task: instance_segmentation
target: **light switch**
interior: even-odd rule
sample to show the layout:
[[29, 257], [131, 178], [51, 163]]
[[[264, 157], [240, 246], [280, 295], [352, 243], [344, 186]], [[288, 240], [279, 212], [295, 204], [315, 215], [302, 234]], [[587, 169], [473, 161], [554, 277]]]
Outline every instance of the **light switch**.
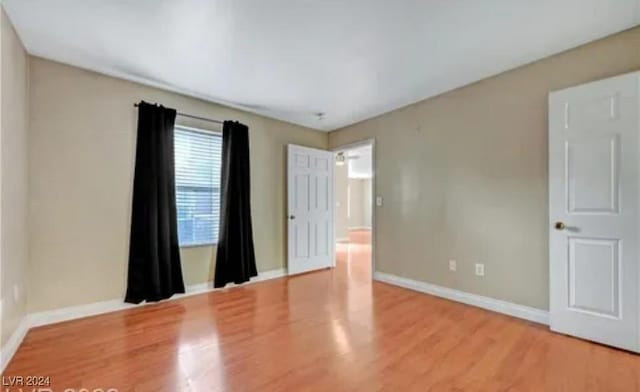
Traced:
[[383, 206], [383, 200], [382, 196], [377, 196], [376, 199], [376, 206], [380, 207]]

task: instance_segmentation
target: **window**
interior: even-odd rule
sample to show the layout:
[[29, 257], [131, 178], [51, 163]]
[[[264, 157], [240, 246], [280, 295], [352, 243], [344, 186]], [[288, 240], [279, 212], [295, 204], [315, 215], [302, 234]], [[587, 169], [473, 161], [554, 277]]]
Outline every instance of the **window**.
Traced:
[[176, 195], [179, 244], [183, 247], [188, 246], [209, 245], [217, 243], [220, 202], [220, 180], [222, 139], [221, 135], [209, 132], [183, 127], [176, 127], [174, 136], [175, 146]]

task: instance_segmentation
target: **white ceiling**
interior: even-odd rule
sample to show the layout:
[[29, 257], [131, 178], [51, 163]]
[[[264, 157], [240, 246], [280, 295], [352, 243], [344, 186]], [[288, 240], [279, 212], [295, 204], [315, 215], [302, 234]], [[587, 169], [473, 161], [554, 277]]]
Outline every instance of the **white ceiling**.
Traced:
[[[4, 6], [31, 54], [187, 94], [318, 129], [331, 130], [380, 114], [640, 24], [640, 0], [248, 0], [5, 0]], [[323, 119], [318, 119], [317, 112], [325, 113]]]

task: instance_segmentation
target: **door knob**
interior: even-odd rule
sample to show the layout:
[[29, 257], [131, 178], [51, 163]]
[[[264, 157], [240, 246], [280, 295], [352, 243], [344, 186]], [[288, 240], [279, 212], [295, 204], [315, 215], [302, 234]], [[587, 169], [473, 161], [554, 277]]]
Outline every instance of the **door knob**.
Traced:
[[295, 216], [294, 215], [290, 215], [289, 219], [292, 220], [296, 219], [295, 218]]
[[566, 225], [562, 222], [556, 222], [554, 226], [555, 226], [555, 229], [560, 230], [564, 230], [566, 227]]

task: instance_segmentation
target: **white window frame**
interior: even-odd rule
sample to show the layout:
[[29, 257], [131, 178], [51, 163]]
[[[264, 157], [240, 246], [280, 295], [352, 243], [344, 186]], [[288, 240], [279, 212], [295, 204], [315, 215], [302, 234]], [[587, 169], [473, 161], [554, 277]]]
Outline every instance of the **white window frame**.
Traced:
[[[205, 134], [211, 136], [217, 136], [222, 138], [222, 132], [207, 129], [197, 128], [189, 126], [178, 124], [174, 124], [174, 132], [179, 129], [182, 130], [199, 133]], [[179, 248], [184, 249], [202, 247], [208, 247], [215, 246], [219, 243], [217, 241], [197, 243], [191, 243], [184, 245], [180, 243], [179, 234], [178, 236], [178, 244]], [[177, 200], [177, 177], [176, 179], [176, 202]], [[178, 207], [176, 204], [176, 219], [178, 214]], [[174, 144], [175, 142], [175, 134], [174, 136]], [[179, 225], [177, 225], [178, 229], [179, 231]], [[220, 186], [220, 192], [221, 190], [221, 184]], [[217, 217], [220, 219], [220, 216]]]

